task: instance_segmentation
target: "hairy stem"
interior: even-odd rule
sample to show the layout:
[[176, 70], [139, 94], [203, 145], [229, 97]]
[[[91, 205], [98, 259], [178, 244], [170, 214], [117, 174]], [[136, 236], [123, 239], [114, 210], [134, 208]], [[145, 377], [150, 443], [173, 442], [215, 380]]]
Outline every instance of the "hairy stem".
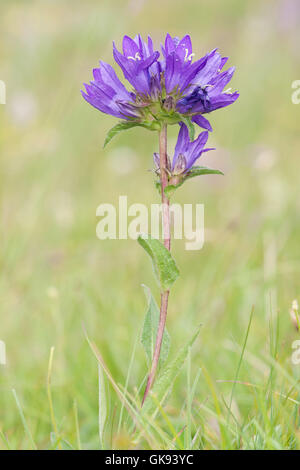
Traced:
[[161, 132], [159, 134], [159, 140], [160, 162], [161, 188], [162, 205], [163, 221], [164, 246], [170, 251], [170, 221], [169, 200], [165, 193], [165, 188], [168, 184], [167, 163], [168, 163], [167, 150], [167, 125], [163, 125]]
[[[167, 164], [168, 160], [167, 153], [167, 125], [164, 124], [159, 134], [160, 171], [162, 206], [163, 230], [164, 246], [170, 251], [170, 219], [169, 200], [165, 193], [165, 188], [168, 183]], [[143, 404], [154, 382], [159, 360], [161, 347], [166, 321], [168, 304], [169, 290], [167, 290], [161, 293], [161, 297], [160, 316], [154, 352], [150, 371], [142, 402]]]

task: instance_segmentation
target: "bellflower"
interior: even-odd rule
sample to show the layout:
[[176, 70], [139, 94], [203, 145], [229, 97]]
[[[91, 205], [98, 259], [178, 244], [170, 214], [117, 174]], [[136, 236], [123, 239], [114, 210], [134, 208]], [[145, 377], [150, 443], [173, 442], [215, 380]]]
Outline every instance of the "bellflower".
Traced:
[[[151, 294], [147, 293], [149, 305], [147, 312], [142, 335], [142, 342], [151, 364], [142, 400], [148, 412], [153, 403], [148, 398], [159, 368], [168, 351], [168, 342], [165, 332], [170, 289], [179, 275], [179, 271], [171, 254], [171, 223], [170, 200], [173, 193], [187, 180], [196, 176], [211, 174], [223, 174], [220, 170], [199, 166], [196, 163], [203, 153], [213, 149], [205, 147], [212, 127], [205, 116], [215, 110], [229, 105], [237, 99], [240, 94], [224, 91], [234, 72], [234, 68], [223, 71], [227, 58], [223, 57], [215, 49], [195, 61], [190, 36], [186, 35], [182, 39], [172, 38], [168, 33], [160, 52], [154, 49], [151, 37], [145, 43], [139, 34], [133, 39], [124, 35], [121, 51], [113, 44], [113, 55], [125, 78], [130, 83], [130, 89], [126, 88], [120, 80], [111, 65], [101, 62], [98, 68], [93, 69], [93, 79], [82, 92], [83, 97], [93, 106], [102, 112], [122, 119], [107, 134], [104, 146], [119, 132], [137, 126], [141, 126], [158, 131], [159, 153], [154, 154], [155, 173], [158, 178], [155, 184], [161, 196], [162, 242], [146, 234], [138, 236], [138, 242], [152, 259], [155, 274], [159, 285], [161, 302], [159, 310]], [[168, 125], [179, 124], [180, 128], [172, 162], [168, 155]], [[155, 336], [155, 344], [152, 348], [153, 324], [149, 329], [149, 318], [153, 316], [154, 310], [160, 311]], [[194, 123], [205, 129], [194, 140]], [[192, 340], [187, 344], [191, 345], [196, 336]], [[148, 340], [151, 336], [151, 348]], [[174, 359], [176, 364], [180, 359]]]
[[222, 72], [224, 66], [228, 59], [226, 56], [222, 58], [216, 48], [197, 61], [193, 62], [192, 42], [188, 34], [183, 39], [173, 38], [167, 34], [164, 46], [161, 46], [164, 58], [162, 65], [165, 77], [165, 86], [168, 96], [176, 95], [177, 99], [174, 105], [179, 114], [191, 117], [192, 121], [196, 123], [200, 126], [210, 131], [212, 130], [210, 123], [203, 115], [233, 103], [239, 96], [238, 92], [232, 93], [228, 91], [223, 91], [225, 87], [231, 79], [235, 70], [233, 66], [226, 71]]
[[[122, 70], [125, 78], [129, 81], [134, 88], [138, 95], [142, 95], [147, 102], [147, 97], [151, 97], [156, 87], [160, 91], [160, 66], [158, 59], [160, 54], [158, 51], [154, 51], [151, 37], [147, 37], [149, 42], [145, 43], [139, 34], [134, 40], [127, 36], [124, 36], [122, 46], [123, 50], [123, 54], [119, 52], [113, 43], [113, 55], [115, 60]], [[155, 99], [155, 93], [153, 97]]]
[[[232, 93], [223, 90], [231, 79], [234, 72], [234, 66], [223, 72], [223, 68], [228, 58], [220, 56], [216, 49], [208, 53], [200, 59], [193, 61], [194, 56], [190, 36], [186, 35], [181, 39], [173, 38], [168, 33], [163, 46], [161, 44], [161, 53], [154, 49], [151, 37], [145, 43], [139, 34], [133, 39], [124, 35], [121, 53], [113, 43], [113, 55], [116, 62], [122, 70], [124, 77], [132, 85], [132, 90], [128, 91], [119, 79], [111, 66], [101, 61], [99, 67], [93, 70], [94, 80], [85, 85], [86, 90], [82, 92], [83, 97], [93, 106], [103, 112], [128, 121], [133, 121], [133, 125], [143, 125], [151, 129], [159, 129], [162, 123], [172, 124], [189, 121], [197, 124], [204, 129], [212, 130], [210, 123], [203, 115], [233, 103], [240, 95], [236, 92]], [[131, 127], [126, 123], [126, 128]]]
[[134, 106], [134, 95], [126, 90], [126, 89], [119, 79], [111, 66], [101, 61], [99, 68], [95, 68], [93, 71], [94, 80], [89, 83], [91, 84], [85, 84], [86, 92], [82, 91], [82, 95], [90, 104], [104, 113], [112, 115], [119, 118], [136, 118], [139, 114], [137, 110]]
[[130, 83], [133, 87], [134, 91], [129, 92], [121, 82], [117, 76], [113, 68], [107, 63], [100, 61], [100, 67], [93, 70], [94, 80], [89, 84], [85, 84], [86, 91], [81, 91], [84, 98], [93, 106], [103, 112], [125, 120], [128, 120], [143, 124], [150, 124], [153, 119], [149, 108], [158, 97], [161, 91], [160, 80], [160, 65], [158, 61], [159, 52], [153, 50], [152, 40], [149, 36], [147, 44], [143, 40], [139, 34], [134, 40], [127, 36], [123, 37], [123, 53], [119, 52], [114, 43], [113, 48], [113, 53], [115, 60], [123, 72], [124, 76]]
[[[185, 124], [182, 124], [179, 132], [172, 162], [168, 156], [167, 168], [169, 184], [173, 185], [177, 185], [184, 181], [187, 177], [191, 176], [191, 173], [195, 167], [193, 166], [203, 153], [215, 149], [211, 148], [204, 148], [208, 139], [208, 131], [201, 132], [198, 137], [193, 141], [190, 140], [188, 128]], [[154, 161], [156, 174], [159, 174], [160, 170], [160, 158], [158, 153], [154, 153]]]

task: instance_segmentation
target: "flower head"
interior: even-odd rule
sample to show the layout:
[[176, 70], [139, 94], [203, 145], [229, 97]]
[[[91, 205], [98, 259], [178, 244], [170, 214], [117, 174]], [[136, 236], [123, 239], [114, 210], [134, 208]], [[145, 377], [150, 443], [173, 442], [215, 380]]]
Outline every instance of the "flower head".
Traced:
[[116, 62], [120, 67], [124, 76], [132, 86], [132, 90], [128, 91], [121, 82], [110, 65], [100, 61], [100, 67], [94, 70], [94, 80], [85, 85], [86, 90], [81, 93], [88, 102], [101, 111], [119, 118], [136, 122], [151, 128], [151, 123], [158, 125], [163, 122], [171, 124], [180, 123], [185, 119], [189, 119], [206, 130], [212, 131], [210, 123], [203, 115], [233, 103], [239, 96], [238, 92], [231, 93], [223, 90], [231, 79], [234, 72], [233, 66], [226, 71], [222, 70], [228, 58], [220, 56], [216, 49], [208, 53], [203, 57], [194, 61], [191, 38], [188, 34], [181, 39], [167, 35], [164, 43], [161, 47], [161, 53], [154, 49], [150, 35], [146, 43], [139, 34], [134, 39], [124, 35], [121, 52], [113, 44], [113, 55]]
[[[208, 138], [208, 131], [201, 132], [198, 137], [193, 141], [190, 140], [188, 128], [185, 124], [182, 124], [179, 132], [172, 162], [168, 158], [168, 168], [169, 184], [176, 185], [182, 181], [188, 176], [194, 165], [203, 153], [215, 149], [209, 148], [205, 148]], [[156, 168], [156, 172], [159, 173], [160, 167], [159, 154], [154, 153], [154, 163]]]
[[224, 66], [228, 59], [226, 56], [222, 58], [216, 48], [200, 59], [193, 62], [193, 56], [191, 39], [188, 35], [181, 39], [173, 38], [168, 34], [165, 41], [165, 45], [162, 49], [164, 59], [162, 63], [162, 67], [165, 78], [165, 87], [167, 95], [177, 94], [176, 109], [179, 114], [191, 117], [192, 121], [198, 124], [199, 126], [211, 131], [212, 129], [209, 122], [202, 115], [211, 112], [219, 108], [227, 106], [235, 101], [239, 95], [237, 92], [229, 94], [229, 90], [223, 91], [225, 87], [231, 79], [235, 70], [233, 66], [226, 71], [222, 72]]

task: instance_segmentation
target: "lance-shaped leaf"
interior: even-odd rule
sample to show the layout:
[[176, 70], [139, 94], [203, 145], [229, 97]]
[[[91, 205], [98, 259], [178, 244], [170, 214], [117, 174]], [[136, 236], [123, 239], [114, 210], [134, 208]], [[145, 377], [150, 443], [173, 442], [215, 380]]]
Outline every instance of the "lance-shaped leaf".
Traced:
[[156, 121], [152, 121], [148, 123], [146, 122], [142, 123], [134, 121], [123, 121], [125, 122], [120, 122], [108, 131], [105, 140], [103, 147], [107, 147], [106, 146], [112, 139], [114, 137], [122, 131], [130, 129], [134, 127], [143, 127], [147, 129], [152, 131], [161, 129], [160, 128], [160, 124]]
[[225, 175], [222, 171], [201, 166], [193, 166], [186, 175], [184, 175], [182, 179], [178, 184], [174, 185], [175, 184], [170, 184], [166, 187], [164, 191], [166, 195], [169, 199], [177, 189], [181, 187], [185, 181], [191, 178], [198, 176], [205, 175], [214, 174]]
[[176, 377], [180, 371], [185, 361], [189, 351], [190, 347], [192, 346], [198, 335], [200, 330], [200, 326], [194, 335], [188, 343], [183, 347], [179, 351], [175, 358], [161, 373], [154, 384], [152, 390], [145, 400], [142, 410], [142, 413], [148, 415], [153, 415], [161, 404], [161, 407], [171, 391], [174, 381]]
[[221, 171], [216, 169], [212, 169], [207, 167], [201, 166], [193, 166], [189, 171], [185, 179], [194, 177], [196, 176], [212, 174], [218, 174], [223, 175], [225, 174]]
[[152, 260], [155, 273], [160, 287], [162, 291], [169, 290], [172, 285], [179, 276], [179, 271], [170, 253], [160, 241], [149, 236], [144, 235], [140, 235], [137, 239], [139, 243], [145, 250], [148, 253]]
[[[141, 341], [145, 351], [149, 364], [151, 364], [154, 352], [158, 328], [160, 313], [160, 311], [155, 300], [152, 295], [150, 290], [147, 286], [143, 285], [148, 305], [145, 317], [144, 324], [141, 337]], [[161, 348], [159, 363], [160, 367], [164, 363], [167, 358], [169, 352], [170, 344], [170, 337], [165, 327]]]

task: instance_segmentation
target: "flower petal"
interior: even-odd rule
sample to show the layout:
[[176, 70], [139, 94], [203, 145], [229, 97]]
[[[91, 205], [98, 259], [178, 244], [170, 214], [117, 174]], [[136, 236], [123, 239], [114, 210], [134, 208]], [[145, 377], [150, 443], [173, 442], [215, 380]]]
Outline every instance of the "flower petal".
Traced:
[[220, 68], [221, 62], [221, 56], [216, 51], [208, 58], [206, 63], [204, 67], [198, 73], [193, 81], [196, 85], [204, 87], [205, 86], [210, 83], [210, 81], [218, 72]]
[[181, 127], [178, 136], [173, 159], [172, 166], [172, 170], [173, 170], [176, 164], [179, 155], [182, 154], [186, 154], [190, 141], [189, 138], [189, 131], [186, 125], [181, 123]]
[[192, 121], [194, 122], [201, 127], [211, 132], [213, 130], [210, 123], [203, 115], [199, 114], [192, 117]]
[[215, 96], [223, 91], [224, 87], [229, 83], [235, 71], [235, 67], [232, 67], [228, 69], [228, 70], [218, 74], [212, 81], [211, 79], [210, 85], [213, 85], [209, 93], [210, 97]]
[[122, 46], [123, 50], [123, 55], [127, 58], [131, 57], [135, 58], [136, 54], [140, 52], [140, 49], [136, 42], [128, 36], [125, 35], [123, 38]]
[[209, 132], [205, 131], [201, 133], [200, 133], [198, 137], [195, 141], [190, 144], [189, 153], [187, 160], [187, 170], [192, 167], [196, 160], [200, 157], [203, 152], [203, 149], [208, 139], [208, 133]]
[[237, 100], [239, 96], [239, 92], [235, 92], [231, 94], [229, 93], [223, 93], [211, 99], [211, 111], [228, 106]]

